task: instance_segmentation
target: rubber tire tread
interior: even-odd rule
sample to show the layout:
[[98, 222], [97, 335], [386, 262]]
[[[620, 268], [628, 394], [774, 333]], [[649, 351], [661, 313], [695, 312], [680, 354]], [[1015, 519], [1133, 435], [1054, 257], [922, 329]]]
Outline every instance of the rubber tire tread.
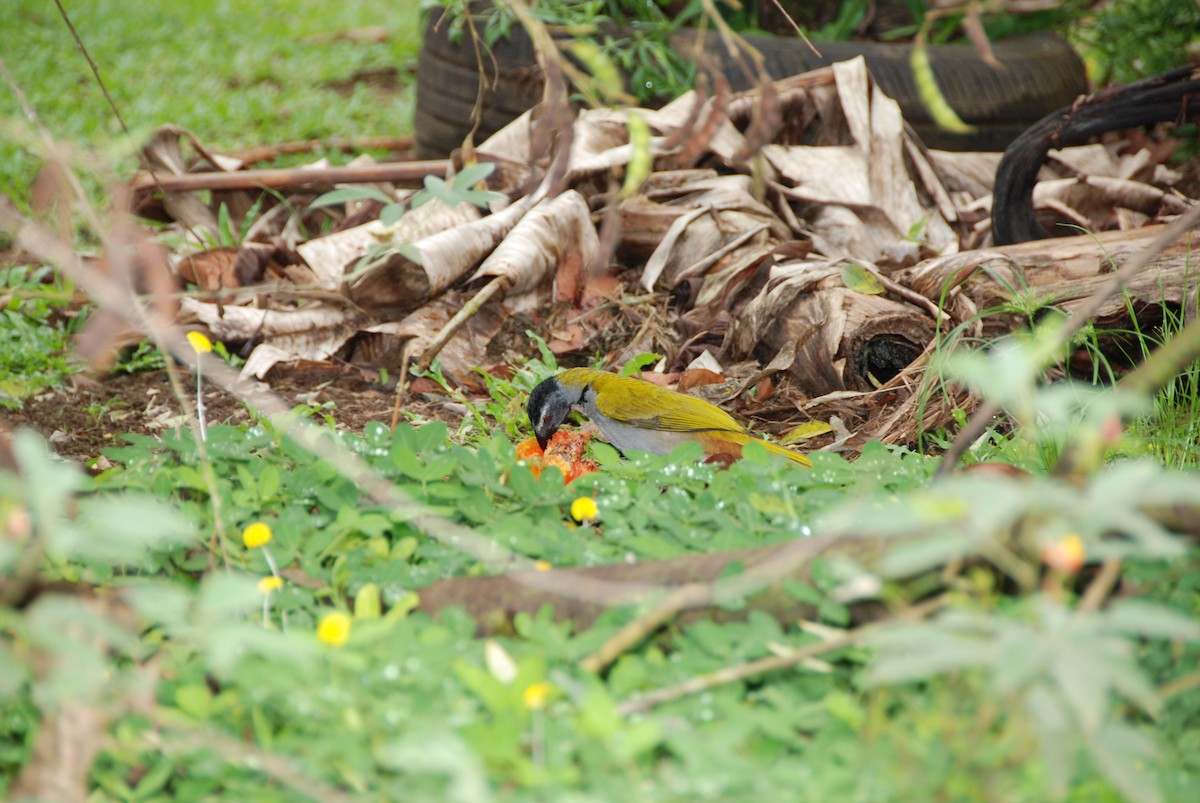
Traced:
[[[933, 123], [919, 98], [909, 64], [910, 47], [903, 44], [839, 42], [819, 42], [820, 57], [798, 39], [758, 36], [746, 37], [762, 54], [768, 74], [777, 79], [862, 55], [882, 90], [899, 102], [905, 116], [930, 147], [957, 150], [1002, 150], [1023, 130], [1088, 90], [1083, 63], [1066, 41], [1045, 33], [999, 41], [992, 48], [1007, 70], [996, 70], [982, 61], [969, 45], [930, 46], [930, 63], [945, 97], [963, 120], [981, 128], [975, 134], [955, 134], [941, 130]], [[456, 43], [430, 22], [418, 61], [414, 135], [417, 158], [440, 158], [460, 146], [468, 131], [480, 84], [480, 72], [473, 47], [467, 42]], [[523, 30], [514, 28], [511, 36], [494, 44], [491, 57], [484, 57], [484, 73], [489, 89], [485, 94], [477, 143], [541, 100], [542, 85], [533, 44]], [[737, 91], [753, 84], [726, 55], [717, 56], [717, 64]], [[700, 34], [684, 29], [672, 37], [672, 45], [681, 53], [690, 52]], [[719, 43], [706, 49], [710, 55], [725, 54]]]

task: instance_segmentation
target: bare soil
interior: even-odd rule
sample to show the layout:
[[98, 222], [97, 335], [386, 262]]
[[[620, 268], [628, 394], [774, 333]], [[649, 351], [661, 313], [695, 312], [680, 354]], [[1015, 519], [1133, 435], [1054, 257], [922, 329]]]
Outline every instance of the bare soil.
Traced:
[[[29, 426], [47, 438], [58, 454], [84, 463], [99, 455], [105, 447], [122, 443], [122, 433], [154, 435], [183, 425], [179, 403], [172, 390], [165, 370], [128, 374], [115, 374], [93, 379], [75, 377], [60, 387], [26, 400], [23, 410], [0, 410], [0, 431]], [[325, 364], [310, 364], [272, 378], [271, 387], [286, 400], [320, 407], [332, 401], [332, 405], [320, 412], [330, 415], [339, 427], [360, 433], [369, 421], [391, 422], [395, 400], [394, 391], [364, 377], [364, 371]], [[244, 424], [252, 419], [251, 413], [241, 402], [216, 387], [205, 387], [206, 421], [212, 423]], [[453, 423], [454, 411], [434, 395], [413, 395], [406, 399], [404, 408]], [[192, 377], [183, 376], [184, 391], [194, 403], [195, 387]]]

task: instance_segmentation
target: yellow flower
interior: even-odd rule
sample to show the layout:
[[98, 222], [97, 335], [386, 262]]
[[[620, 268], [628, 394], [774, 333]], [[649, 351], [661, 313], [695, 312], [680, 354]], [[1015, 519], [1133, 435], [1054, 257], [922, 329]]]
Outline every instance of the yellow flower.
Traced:
[[1079, 536], [1071, 532], [1058, 541], [1042, 549], [1042, 561], [1052, 569], [1068, 574], [1074, 574], [1085, 564], [1085, 547]]
[[523, 696], [523, 700], [526, 707], [532, 710], [536, 710], [544, 708], [548, 700], [550, 694], [554, 689], [553, 683], [545, 682], [539, 682], [530, 685], [524, 691]]
[[540, 560], [535, 563], [535, 567], [537, 571], [548, 571], [552, 568], [552, 564], [544, 560]]
[[262, 522], [256, 522], [246, 527], [243, 531], [242, 538], [246, 547], [251, 549], [264, 546], [272, 540], [272, 532], [270, 526]]
[[258, 583], [258, 587], [261, 593], [268, 594], [283, 587], [283, 579], [272, 575], [261, 578]]
[[188, 341], [197, 354], [205, 353], [209, 353], [213, 351], [213, 347], [209, 338], [202, 333], [197, 331], [189, 331], [186, 336]]
[[580, 497], [573, 500], [570, 511], [572, 518], [579, 522], [589, 519], [595, 519], [598, 515], [598, 509], [595, 500], [590, 497]]
[[320, 622], [317, 631], [317, 636], [320, 641], [335, 647], [339, 647], [345, 644], [348, 639], [352, 623], [351, 617], [344, 612], [336, 611], [325, 615]]

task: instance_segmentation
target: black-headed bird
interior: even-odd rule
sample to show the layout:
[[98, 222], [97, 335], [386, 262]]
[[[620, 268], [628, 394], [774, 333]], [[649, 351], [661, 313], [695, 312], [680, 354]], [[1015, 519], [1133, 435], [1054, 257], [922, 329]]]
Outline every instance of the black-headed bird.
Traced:
[[754, 437], [728, 413], [709, 402], [638, 379], [592, 369], [573, 368], [542, 381], [531, 393], [526, 409], [536, 437], [543, 449], [573, 409], [579, 410], [598, 427], [604, 438], [622, 453], [634, 449], [662, 455], [668, 454], [683, 442], [698, 442], [709, 457], [721, 455], [740, 457], [744, 445], [751, 441], [759, 442], [768, 450], [805, 466], [812, 465], [807, 456]]

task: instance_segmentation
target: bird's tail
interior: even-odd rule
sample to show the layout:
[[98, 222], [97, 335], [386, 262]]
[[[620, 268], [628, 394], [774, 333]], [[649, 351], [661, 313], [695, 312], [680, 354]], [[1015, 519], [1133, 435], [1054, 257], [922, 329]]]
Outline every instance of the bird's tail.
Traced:
[[702, 438], [701, 442], [705, 449], [705, 453], [710, 456], [725, 454], [735, 459], [740, 457], [745, 444], [752, 441], [759, 443], [769, 451], [787, 458], [792, 462], [811, 468], [811, 461], [806, 455], [758, 438], [748, 433], [720, 430], [709, 434], [707, 438]]
[[811, 467], [811, 461], [806, 455], [764, 440], [755, 439], [773, 453], [783, 456], [794, 462], [807, 467]]

